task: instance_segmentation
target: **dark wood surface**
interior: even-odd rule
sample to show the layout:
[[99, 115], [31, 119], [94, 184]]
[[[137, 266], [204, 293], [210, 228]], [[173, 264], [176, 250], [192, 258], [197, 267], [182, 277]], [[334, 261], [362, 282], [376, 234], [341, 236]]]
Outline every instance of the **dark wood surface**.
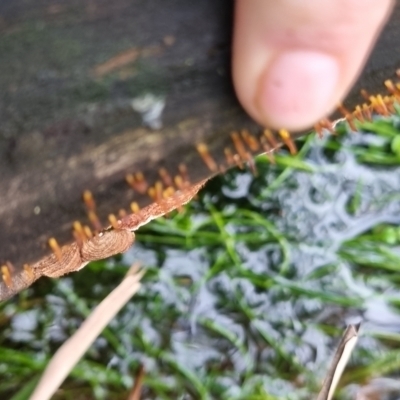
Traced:
[[[61, 244], [70, 241], [72, 221], [78, 220], [87, 222], [81, 194], [86, 188], [93, 192], [98, 204], [98, 213], [106, 225], [106, 215], [127, 207], [133, 199], [144, 205], [151, 200], [132, 191], [125, 183], [125, 174], [142, 171], [150, 182], [154, 182], [160, 167], [164, 166], [172, 175], [176, 174], [180, 163], [186, 164], [193, 182], [210, 174], [195, 151], [195, 143], [206, 142], [216, 160], [221, 160], [230, 131], [243, 128], [256, 129], [255, 124], [245, 115], [234, 96], [230, 75], [230, 53], [232, 2], [228, 0], [189, 2], [185, 0], [114, 0], [71, 0], [67, 2], [4, 0], [0, 6], [0, 262], [10, 261], [18, 268], [37, 259], [47, 253], [47, 239], [53, 235]], [[375, 93], [383, 91], [383, 81], [392, 76], [400, 64], [400, 7], [397, 6], [391, 21], [381, 38], [361, 78], [348, 98], [349, 107], [360, 100], [358, 92], [361, 87]], [[145, 93], [164, 96], [166, 105], [162, 117], [162, 129], [154, 130], [144, 126], [141, 116], [131, 108], [131, 100]]]

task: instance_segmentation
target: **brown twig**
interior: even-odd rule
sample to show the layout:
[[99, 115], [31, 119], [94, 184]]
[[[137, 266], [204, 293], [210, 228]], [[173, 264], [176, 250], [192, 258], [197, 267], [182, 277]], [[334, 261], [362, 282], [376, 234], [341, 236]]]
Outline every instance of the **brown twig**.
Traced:
[[127, 400], [140, 400], [142, 388], [143, 381], [145, 373], [145, 371], [143, 365], [140, 365], [138, 372], [137, 371], [135, 382], [128, 396]]

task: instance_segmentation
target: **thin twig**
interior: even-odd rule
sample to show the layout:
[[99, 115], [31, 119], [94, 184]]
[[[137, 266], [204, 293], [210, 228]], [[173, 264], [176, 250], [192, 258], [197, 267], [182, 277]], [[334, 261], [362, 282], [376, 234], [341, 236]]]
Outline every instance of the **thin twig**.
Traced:
[[142, 390], [143, 380], [145, 375], [145, 371], [143, 365], [140, 365], [138, 372], [136, 376], [135, 382], [128, 396], [127, 400], [140, 400]]

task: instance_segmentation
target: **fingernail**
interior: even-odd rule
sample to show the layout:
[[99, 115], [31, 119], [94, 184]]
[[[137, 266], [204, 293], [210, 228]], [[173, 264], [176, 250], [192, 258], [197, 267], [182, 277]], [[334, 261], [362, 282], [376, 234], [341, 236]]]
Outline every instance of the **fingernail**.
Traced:
[[257, 97], [258, 106], [266, 121], [275, 126], [295, 130], [310, 127], [334, 108], [334, 96], [339, 78], [339, 66], [337, 60], [329, 55], [312, 51], [290, 51], [279, 54], [267, 68], [260, 81], [259, 91]]

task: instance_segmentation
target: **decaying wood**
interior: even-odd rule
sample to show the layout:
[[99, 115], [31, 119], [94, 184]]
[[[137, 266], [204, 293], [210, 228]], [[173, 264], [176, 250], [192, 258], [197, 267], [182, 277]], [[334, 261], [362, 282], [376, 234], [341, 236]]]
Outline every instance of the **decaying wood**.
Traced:
[[26, 264], [22, 270], [14, 270], [12, 266], [4, 265], [1, 270], [2, 278], [0, 285], [0, 300], [6, 299], [29, 286], [42, 276], [57, 278], [69, 273], [79, 271], [91, 261], [107, 258], [126, 251], [134, 242], [134, 232], [141, 226], [156, 218], [164, 215], [181, 207], [192, 199], [204, 185], [205, 181], [191, 185], [165, 198], [151, 204], [135, 213], [127, 215], [119, 220], [115, 220], [115, 226], [109, 227], [90, 238], [82, 236], [73, 243], [60, 247], [54, 238], [51, 243], [53, 253], [30, 265]]
[[[55, 236], [60, 245], [70, 244], [73, 222], [79, 220], [84, 225], [90, 223], [81, 195], [86, 190], [91, 190], [97, 202], [95, 213], [101, 225], [106, 225], [108, 214], [128, 207], [133, 199], [142, 207], [148, 205], [170, 186], [165, 183], [170, 179], [176, 188], [184, 189], [182, 182], [200, 182], [221, 170], [220, 165], [230, 166], [236, 162], [240, 147], [236, 135], [233, 145], [229, 133], [238, 128], [253, 131], [257, 128], [236, 103], [231, 84], [229, 68], [232, 2], [228, 0], [189, 3], [183, 0], [171, 0], [161, 3], [155, 0], [77, 1], [56, 4], [49, 0], [38, 1], [33, 4], [17, 0], [11, 3], [0, 3], [0, 56], [3, 61], [0, 66], [0, 265], [3, 265], [1, 291], [11, 290], [10, 279], [22, 286], [37, 276], [33, 266], [42, 257], [65, 266], [77, 265], [77, 250], [70, 249], [49, 255], [48, 239]], [[392, 77], [400, 62], [400, 5], [394, 14], [361, 78], [345, 105], [350, 110], [360, 100], [359, 91], [361, 87], [372, 93], [382, 93], [384, 80]], [[132, 109], [131, 102], [146, 93], [165, 99], [161, 130], [154, 130], [144, 127], [141, 116]], [[251, 154], [264, 151], [266, 147], [239, 154], [240, 161]], [[195, 146], [200, 143], [207, 143], [206, 151], [199, 156]], [[284, 136], [276, 135], [276, 145], [282, 145]], [[124, 178], [129, 174], [132, 189], [128, 189]], [[83, 249], [79, 232], [76, 248]], [[270, 141], [259, 143], [273, 148], [275, 144]], [[251, 149], [251, 143], [242, 136], [242, 140]], [[89, 244], [101, 239], [86, 238]], [[206, 160], [214, 160], [213, 169]], [[161, 190], [156, 182], [164, 182]], [[49, 274], [58, 275], [53, 269]]]

